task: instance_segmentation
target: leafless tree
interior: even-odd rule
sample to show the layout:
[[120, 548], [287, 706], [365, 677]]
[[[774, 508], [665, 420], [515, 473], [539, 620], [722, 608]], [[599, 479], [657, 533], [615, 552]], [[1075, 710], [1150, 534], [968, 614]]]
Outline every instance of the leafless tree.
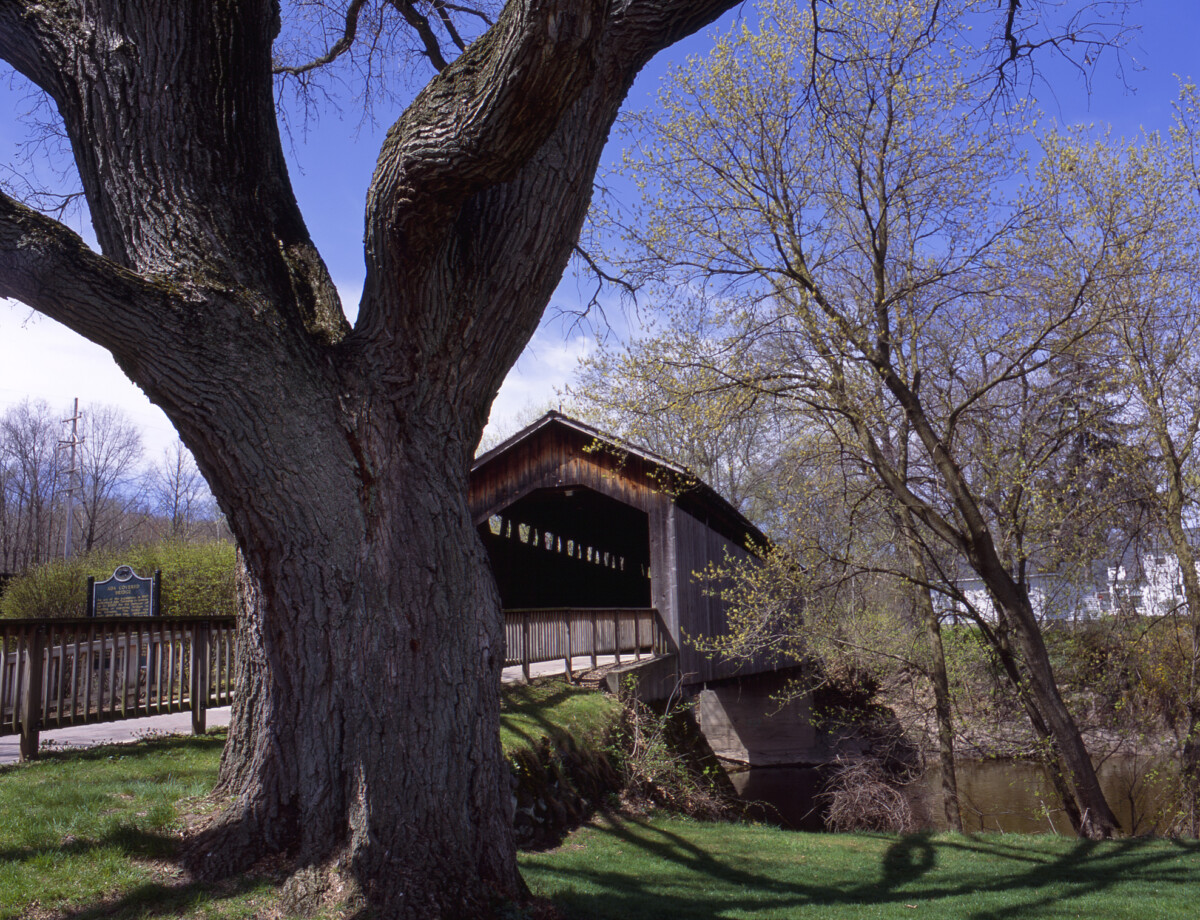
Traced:
[[144, 486], [141, 464], [143, 449], [140, 431], [118, 407], [105, 405], [84, 408], [79, 432], [80, 440], [77, 448], [75, 481], [69, 484], [77, 489], [76, 502], [80, 541], [76, 544], [84, 554], [102, 546], [116, 546], [125, 543], [135, 532], [142, 515], [137, 513]]
[[1, 567], [10, 572], [17, 572], [45, 561], [62, 548], [59, 542], [64, 522], [61, 505], [56, 503], [59, 485], [64, 484], [59, 459], [58, 442], [62, 430], [61, 419], [45, 403], [26, 400], [9, 409], [0, 419], [0, 464], [3, 470], [3, 492], [0, 509], [0, 539]]
[[169, 522], [170, 536], [185, 538], [191, 535], [196, 524], [213, 516], [214, 504], [210, 491], [191, 455], [182, 441], [177, 440], [165, 449], [159, 461], [149, 475], [149, 490], [154, 510]]

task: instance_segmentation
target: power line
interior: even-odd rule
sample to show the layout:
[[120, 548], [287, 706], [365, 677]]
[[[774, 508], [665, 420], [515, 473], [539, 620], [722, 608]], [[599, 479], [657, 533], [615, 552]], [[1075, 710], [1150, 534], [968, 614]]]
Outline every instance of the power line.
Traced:
[[70, 437], [58, 442], [58, 449], [69, 449], [70, 453], [69, 467], [66, 473], [67, 478], [66, 495], [66, 520], [63, 555], [66, 560], [72, 556], [72, 537], [74, 518], [75, 494], [77, 488], [76, 477], [79, 471], [76, 464], [78, 447], [82, 440], [78, 434], [78, 422], [80, 418], [78, 397], [75, 397], [72, 417], [63, 420], [63, 424], [70, 424]]

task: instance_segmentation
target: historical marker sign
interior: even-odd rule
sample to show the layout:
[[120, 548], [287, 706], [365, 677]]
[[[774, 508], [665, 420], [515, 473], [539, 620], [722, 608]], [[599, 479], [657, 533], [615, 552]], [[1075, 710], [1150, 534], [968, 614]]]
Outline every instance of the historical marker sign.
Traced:
[[88, 580], [88, 616], [106, 616], [139, 617], [159, 615], [160, 571], [155, 571], [152, 577], [144, 578], [138, 576], [129, 565], [120, 565], [108, 579], [99, 581], [90, 576]]

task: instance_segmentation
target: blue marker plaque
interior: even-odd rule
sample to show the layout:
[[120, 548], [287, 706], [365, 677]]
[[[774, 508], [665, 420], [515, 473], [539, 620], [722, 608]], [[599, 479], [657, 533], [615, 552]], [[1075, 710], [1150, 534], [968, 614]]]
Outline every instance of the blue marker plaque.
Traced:
[[148, 617], [158, 615], [161, 571], [156, 571], [152, 577], [139, 577], [129, 565], [120, 565], [107, 580], [98, 581], [93, 577], [88, 577], [88, 616]]

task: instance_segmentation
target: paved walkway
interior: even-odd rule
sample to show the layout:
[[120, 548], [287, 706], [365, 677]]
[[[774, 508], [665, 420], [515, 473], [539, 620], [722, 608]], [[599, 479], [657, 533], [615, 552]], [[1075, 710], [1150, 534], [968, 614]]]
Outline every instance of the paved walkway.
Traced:
[[[107, 743], [126, 743], [135, 741], [149, 734], [191, 734], [191, 713], [186, 712], [167, 715], [72, 727], [41, 732], [40, 745], [57, 749], [84, 748]], [[0, 764], [16, 763], [19, 759], [19, 735], [0, 736]], [[531, 677], [537, 677], [565, 673], [564, 662], [559, 660], [531, 665]], [[211, 728], [229, 725], [230, 707], [208, 709], [206, 716], [206, 725]], [[517, 666], [503, 670], [503, 682], [515, 682], [521, 680], [521, 668]], [[573, 670], [581, 671], [590, 667], [590, 655], [573, 659]], [[602, 665], [616, 662], [613, 656], [600, 656], [597, 663]], [[632, 660], [632, 656], [627, 655], [622, 658]]]
[[[112, 722], [76, 726], [41, 732], [40, 737], [41, 746], [57, 749], [84, 748], [107, 743], [126, 743], [138, 740], [149, 734], [191, 734], [191, 712], [173, 714]], [[19, 735], [0, 736], [0, 765], [19, 761]], [[206, 724], [209, 728], [229, 725], [230, 707], [208, 709], [206, 716]]]

